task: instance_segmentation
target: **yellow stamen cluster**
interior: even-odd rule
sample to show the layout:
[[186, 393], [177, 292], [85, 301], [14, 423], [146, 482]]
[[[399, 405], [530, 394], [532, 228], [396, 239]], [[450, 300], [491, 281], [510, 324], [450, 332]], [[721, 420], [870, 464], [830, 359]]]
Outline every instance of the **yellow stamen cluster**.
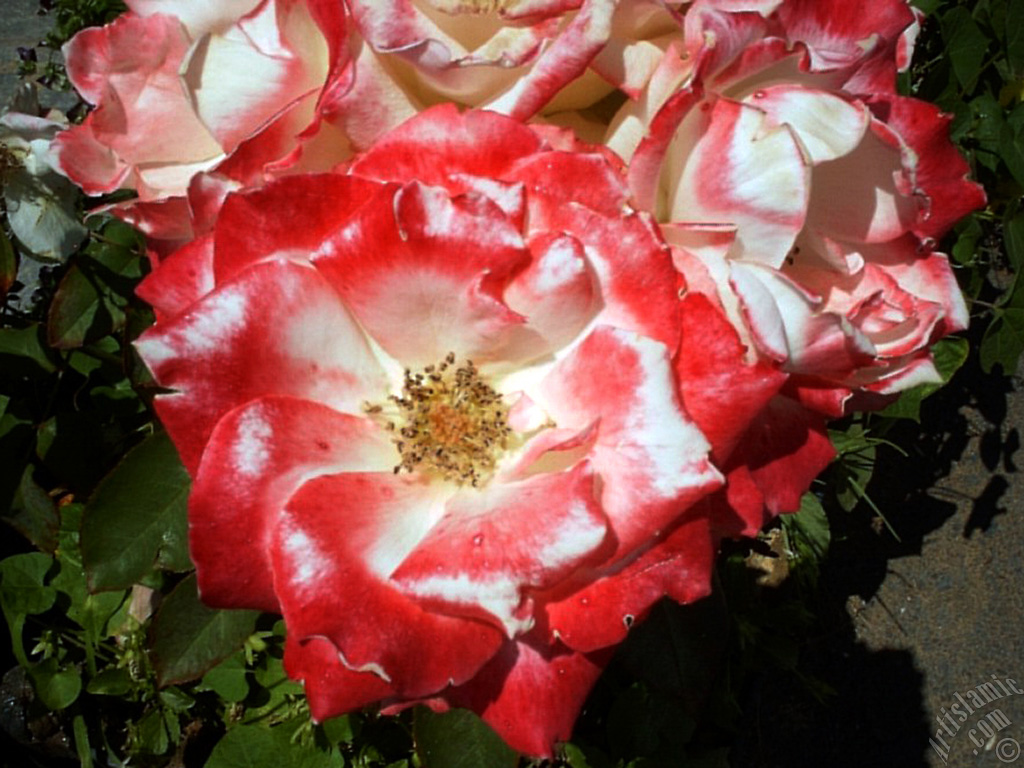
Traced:
[[[471, 360], [456, 367], [454, 353], [450, 353], [438, 366], [427, 365], [420, 374], [405, 370], [402, 395], [390, 395], [389, 400], [398, 408], [398, 420], [384, 422], [385, 427], [396, 434], [393, 440], [402, 459], [393, 471], [423, 472], [462, 485], [467, 483], [478, 488], [493, 472], [501, 452], [507, 449], [511, 430], [508, 424], [508, 409], [499, 393], [484, 381]], [[369, 413], [380, 413], [383, 409], [379, 406], [366, 406]]]

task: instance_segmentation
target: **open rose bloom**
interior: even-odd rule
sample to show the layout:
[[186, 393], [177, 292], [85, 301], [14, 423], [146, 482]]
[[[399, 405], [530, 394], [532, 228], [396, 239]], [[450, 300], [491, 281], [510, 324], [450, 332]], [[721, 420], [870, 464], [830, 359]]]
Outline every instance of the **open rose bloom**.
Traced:
[[288, 626], [285, 668], [305, 685], [314, 718], [323, 719], [378, 701], [388, 712], [413, 704], [474, 709], [520, 752], [546, 757], [570, 732], [584, 699], [617, 644], [661, 597], [689, 602], [706, 595], [720, 539], [754, 534], [775, 515], [792, 512], [832, 454], [826, 420], [885, 403], [913, 385], [938, 380], [929, 348], [968, 322], [963, 301], [937, 239], [984, 198], [946, 136], [947, 119], [927, 104], [895, 94], [895, 73], [908, 63], [918, 19], [901, 0], [875, 0], [866, 8], [832, 0], [693, 0], [530, 0], [478, 3], [435, 0], [240, 0], [230, 3], [130, 0], [131, 12], [105, 29], [83, 32], [68, 48], [70, 74], [97, 110], [55, 142], [60, 168], [91, 193], [131, 186], [140, 196], [117, 212], [178, 244], [138, 288], [159, 318], [136, 346], [162, 388], [155, 407], [192, 478], [190, 541], [202, 598], [211, 605], [281, 612]]
[[[376, 700], [476, 708], [516, 749], [547, 755], [555, 739], [564, 739], [610, 648], [666, 593], [684, 602], [707, 594], [715, 537], [700, 499], [723, 484], [706, 441], [683, 406], [676, 360], [681, 341], [679, 282], [670, 254], [647, 215], [627, 211], [624, 178], [604, 153], [555, 150], [533, 129], [505, 117], [440, 106], [388, 135], [341, 174], [295, 176], [226, 200], [209, 248], [187, 250], [193, 269], [207, 273], [212, 290], [190, 303], [162, 284], [173, 272], [153, 272], [143, 290], [168, 317], [140, 339], [137, 347], [161, 384], [176, 391], [157, 400], [158, 411], [195, 480], [191, 501], [191, 547], [205, 601], [282, 612], [289, 628], [286, 666], [305, 683], [313, 715], [324, 718]], [[708, 323], [723, 321], [707, 304]]]

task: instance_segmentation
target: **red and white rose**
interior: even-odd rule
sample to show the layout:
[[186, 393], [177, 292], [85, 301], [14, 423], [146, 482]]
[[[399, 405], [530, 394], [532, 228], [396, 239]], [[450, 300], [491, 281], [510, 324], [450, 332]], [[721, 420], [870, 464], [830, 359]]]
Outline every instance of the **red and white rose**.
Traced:
[[[513, 746], [529, 754], [548, 755], [555, 739], [564, 739], [609, 651], [660, 597], [690, 601], [707, 593], [716, 536], [701, 499], [722, 485], [707, 442], [684, 405], [677, 354], [681, 343], [679, 279], [668, 250], [647, 215], [629, 212], [624, 177], [607, 153], [553, 149], [564, 137], [493, 114], [438, 106], [385, 136], [341, 173], [293, 176], [227, 199], [210, 239], [171, 258], [206, 276], [187, 295], [175, 270], [158, 268], [142, 287], [164, 316], [136, 345], [160, 384], [175, 391], [157, 399], [157, 410], [195, 480], [190, 503], [191, 547], [203, 599], [214, 605], [282, 611], [290, 630], [286, 667], [306, 684], [313, 714], [321, 719], [373, 701], [474, 706]], [[726, 322], [717, 309], [706, 302], [697, 323]]]
[[787, 390], [806, 405], [832, 418], [843, 414], [848, 402], [868, 404], [867, 396], [892, 394], [937, 378], [928, 350], [935, 339], [966, 327], [967, 311], [945, 256], [934, 251], [935, 242], [955, 221], [984, 202], [981, 188], [966, 179], [967, 166], [947, 139], [948, 117], [924, 102], [894, 94], [897, 66], [906, 64], [917, 18], [901, 0], [879, 2], [871, 15], [843, 2], [785, 2], [757, 10], [731, 10], [725, 4], [697, 1], [689, 10], [677, 41], [669, 46], [642, 99], [626, 104], [609, 130], [609, 145], [629, 160], [630, 186], [640, 207], [652, 211], [676, 249], [677, 267], [727, 312], [747, 345], [791, 375]]
[[[107, 26], [82, 30], [64, 48], [69, 78], [86, 101], [95, 106], [83, 124], [58, 135], [52, 150], [60, 170], [93, 196], [121, 189], [135, 189], [137, 198], [114, 211], [157, 239], [183, 241], [204, 230], [227, 190], [261, 184], [266, 178], [311, 168], [324, 170], [352, 155], [348, 118], [341, 108], [353, 95], [351, 61], [344, 7], [334, 0], [235, 0], [213, 3], [178, 0], [128, 0], [129, 11]], [[400, 120], [414, 113], [411, 108], [401, 114]]]

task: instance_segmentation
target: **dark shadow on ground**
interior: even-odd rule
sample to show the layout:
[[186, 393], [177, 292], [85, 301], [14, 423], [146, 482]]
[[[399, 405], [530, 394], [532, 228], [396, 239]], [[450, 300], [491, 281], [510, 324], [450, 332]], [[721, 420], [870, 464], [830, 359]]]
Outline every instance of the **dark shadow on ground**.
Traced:
[[[905, 578], [892, 567], [898, 559], [920, 556], [925, 538], [943, 526], [958, 510], [957, 502], [970, 502], [970, 513], [962, 532], [964, 538], [989, 530], [994, 520], [1008, 511], [1002, 500], [1011, 484], [1021, 440], [1017, 428], [1003, 429], [1013, 380], [1003, 375], [982, 373], [974, 355], [950, 385], [924, 402], [922, 409], [922, 427], [910, 421], [901, 423], [886, 436], [908, 453], [903, 457], [893, 450], [880, 451], [869, 494], [901, 537], [897, 542], [864, 505], [850, 514], [829, 511], [833, 542], [821, 575], [816, 622], [800, 652], [800, 674], [828, 685], [835, 692], [821, 703], [799, 677], [774, 668], [755, 674], [741, 702], [745, 725], [729, 757], [732, 768], [840, 768], [869, 765], [925, 768], [935, 764], [929, 740], [936, 726], [926, 708], [922, 663], [909, 650], [887, 649], [872, 651], [856, 636], [857, 611], [872, 599], [880, 607], [892, 645], [901, 646], [907, 632], [900, 622], [902, 607], [883, 603], [878, 591], [885, 578]], [[990, 476], [980, 495], [972, 496], [937, 486], [961, 460], [969, 460], [973, 450]], [[939, 572], [933, 580], [917, 575], [918, 585], [940, 584], [945, 577]], [[927, 558], [916, 558], [915, 573], [930, 566]]]

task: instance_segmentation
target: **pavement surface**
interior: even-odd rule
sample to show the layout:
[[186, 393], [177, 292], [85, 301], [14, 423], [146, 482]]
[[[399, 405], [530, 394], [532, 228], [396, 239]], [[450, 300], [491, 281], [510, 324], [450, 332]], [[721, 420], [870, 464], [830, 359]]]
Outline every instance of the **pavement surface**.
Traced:
[[19, 82], [19, 60], [17, 47], [33, 46], [42, 40], [50, 26], [50, 19], [36, 15], [36, 10], [39, 6], [37, 0], [0, 0], [0, 93], [3, 97], [1, 101], [5, 104]]
[[[922, 430], [909, 423], [891, 437], [909, 453], [881, 452], [870, 493], [902, 539], [873, 529], [868, 511], [833, 520], [833, 546], [822, 577], [822, 633], [801, 650], [801, 670], [831, 685], [837, 694], [820, 704], [797, 679], [769, 672], [757, 680], [744, 704], [750, 727], [731, 755], [734, 768], [877, 766], [881, 768], [928, 768], [1024, 764], [1024, 662], [1024, 481], [1017, 467], [1024, 424], [1024, 368], [1015, 377], [989, 376], [969, 366], [946, 388], [925, 403]], [[6, 102], [18, 80], [18, 46], [32, 46], [44, 37], [51, 21], [37, 15], [38, 0], [0, 0], [0, 103]]]

